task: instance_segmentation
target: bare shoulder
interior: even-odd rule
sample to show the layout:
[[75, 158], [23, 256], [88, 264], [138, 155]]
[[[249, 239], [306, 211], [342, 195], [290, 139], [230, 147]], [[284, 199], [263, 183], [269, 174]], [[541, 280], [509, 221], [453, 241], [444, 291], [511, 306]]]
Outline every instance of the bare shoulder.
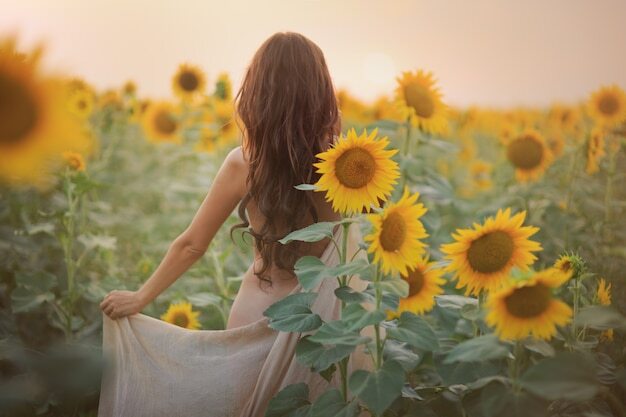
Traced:
[[227, 182], [228, 187], [232, 187], [234, 192], [236, 190], [240, 197], [244, 196], [246, 192], [246, 181], [248, 170], [248, 165], [247, 161], [244, 157], [243, 151], [241, 146], [238, 146], [229, 151], [224, 160], [220, 169], [222, 176]]
[[224, 162], [237, 168], [246, 168], [247, 162], [244, 156], [243, 150], [241, 145], [239, 145], [230, 150], [226, 157]]

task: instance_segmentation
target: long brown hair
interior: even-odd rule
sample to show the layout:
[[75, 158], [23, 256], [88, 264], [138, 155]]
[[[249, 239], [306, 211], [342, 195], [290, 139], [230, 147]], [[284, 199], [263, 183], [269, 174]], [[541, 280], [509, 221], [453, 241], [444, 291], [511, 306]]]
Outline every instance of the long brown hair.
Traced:
[[[338, 106], [334, 88], [322, 51], [316, 44], [301, 34], [290, 32], [278, 32], [266, 40], [256, 52], [246, 72], [240, 88], [235, 97], [236, 119], [244, 124], [240, 127], [244, 134], [242, 147], [249, 160], [249, 171], [247, 179], [248, 193], [239, 204], [238, 213], [242, 222], [231, 227], [230, 234], [237, 228], [248, 227], [244, 232], [252, 235], [263, 262], [261, 271], [253, 271], [260, 281], [272, 285], [271, 278], [265, 273], [272, 264], [293, 274], [293, 266], [298, 256], [299, 241], [284, 245], [276, 241], [309, 221], [318, 222], [318, 217], [310, 191], [296, 190], [294, 186], [303, 183], [315, 183], [320, 176], [315, 171], [316, 154], [327, 149], [341, 129]], [[251, 198], [255, 203], [266, 220], [260, 231], [254, 231], [249, 225], [245, 209]]]

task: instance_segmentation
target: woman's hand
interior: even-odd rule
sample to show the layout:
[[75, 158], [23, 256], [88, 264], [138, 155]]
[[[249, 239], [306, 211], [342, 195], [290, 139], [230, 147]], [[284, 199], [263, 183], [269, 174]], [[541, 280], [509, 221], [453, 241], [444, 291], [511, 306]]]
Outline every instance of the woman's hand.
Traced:
[[146, 304], [137, 291], [117, 290], [113, 290], [106, 295], [100, 305], [100, 307], [104, 313], [108, 315], [111, 319], [115, 319], [141, 312], [140, 311], [144, 308]]

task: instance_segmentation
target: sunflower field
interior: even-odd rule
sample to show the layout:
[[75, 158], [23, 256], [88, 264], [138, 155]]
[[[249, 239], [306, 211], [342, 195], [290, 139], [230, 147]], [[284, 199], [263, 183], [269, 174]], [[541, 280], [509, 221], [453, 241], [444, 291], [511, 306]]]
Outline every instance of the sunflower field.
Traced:
[[[294, 268], [304, 291], [286, 297], [265, 311], [270, 326], [278, 331], [307, 333], [296, 346], [296, 359], [328, 380], [339, 374], [341, 385], [311, 399], [306, 384], [289, 385], [273, 397], [265, 416], [439, 416], [443, 417], [550, 416], [626, 416], [626, 139], [626, 93], [617, 85], [600, 86], [581, 103], [557, 103], [547, 108], [456, 108], [447, 104], [433, 73], [419, 68], [397, 74], [395, 90], [373, 102], [362, 102], [343, 89], [336, 91], [342, 118], [342, 133], [332, 148], [317, 155], [318, 183], [294, 185], [304, 193], [322, 192], [343, 217], [339, 222], [321, 222], [293, 232], [281, 239], [314, 242], [333, 236], [334, 226], [361, 229], [360, 259], [348, 259], [345, 242], [334, 242], [342, 257], [339, 265], [329, 267], [313, 256], [300, 258]], [[235, 110], [230, 74], [206, 75], [200, 66], [183, 62], [171, 80], [174, 100], [160, 101], [139, 95], [139, 80], [102, 92], [77, 76], [43, 71], [44, 49], [18, 50], [15, 37], [0, 38], [0, 381], [0, 416], [96, 416], [101, 376], [102, 312], [98, 305], [109, 290], [136, 289], [153, 273], [174, 237], [188, 225], [227, 153], [241, 142]], [[193, 331], [225, 328], [230, 307], [252, 256], [251, 245], [240, 232], [231, 240], [227, 229], [239, 220], [234, 212], [200, 261], [142, 312]], [[310, 308], [317, 294], [310, 290], [323, 279], [337, 279], [342, 319], [325, 323]], [[372, 367], [348, 373], [349, 361], [358, 348], [370, 355]], [[348, 285], [355, 274], [368, 283], [360, 292]]]

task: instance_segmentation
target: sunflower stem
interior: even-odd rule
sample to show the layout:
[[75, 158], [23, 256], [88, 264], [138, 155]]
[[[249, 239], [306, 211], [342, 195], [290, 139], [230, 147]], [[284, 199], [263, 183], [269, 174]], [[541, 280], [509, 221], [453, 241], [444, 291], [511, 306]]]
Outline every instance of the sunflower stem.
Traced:
[[[570, 213], [573, 196], [573, 185], [576, 173], [575, 169], [577, 165], [580, 149], [575, 149], [572, 153], [570, 161], [570, 166], [568, 178], [569, 180], [567, 184], [567, 193], [565, 211], [566, 215]], [[569, 233], [570, 228], [566, 226], [565, 231], [565, 248], [569, 248], [570, 232]]]
[[[376, 356], [376, 360], [375, 364], [377, 370], [382, 366], [382, 349], [380, 333], [380, 323], [376, 323], [374, 326], [375, 332]], [[382, 297], [380, 286], [376, 284], [375, 288], [376, 306], [376, 310], [379, 310], [381, 305]], [[375, 278], [374, 283], [380, 283], [380, 267], [377, 263]]]
[[580, 299], [581, 275], [580, 271], [576, 270], [574, 280], [574, 294], [572, 326], [572, 333], [576, 342], [580, 341], [580, 334], [578, 333], [576, 321], [577, 317], [580, 307]]
[[518, 393], [522, 390], [519, 384], [519, 376], [521, 371], [522, 365], [522, 358], [524, 351], [522, 343], [517, 339], [514, 346], [514, 358], [511, 363], [510, 370], [510, 377], [512, 381], [513, 387], [514, 392]]
[[405, 184], [406, 186], [408, 172], [406, 164], [406, 160], [409, 152], [411, 129], [410, 118], [407, 118], [406, 123], [405, 121], [406, 133], [402, 150], [402, 163], [403, 163], [401, 176], [402, 176], [401, 180], [401, 184], [400, 191], [404, 190]]
[[[342, 359], [339, 363], [339, 367], [341, 378], [341, 385], [342, 395], [345, 402], [348, 402], [348, 397], [347, 378], [348, 380], [347, 369], [348, 363], [350, 356]], [[345, 264], [347, 259], [347, 249], [349, 230], [352, 222], [341, 223], [343, 228], [342, 239], [342, 247], [340, 253], [340, 260], [341, 264]], [[339, 286], [347, 286], [347, 275], [342, 275], [339, 280]], [[341, 313], [343, 316], [343, 311], [345, 307], [345, 301], [341, 299]]]
[[63, 186], [68, 206], [67, 210], [64, 214], [62, 222], [65, 230], [60, 238], [64, 255], [64, 260], [66, 267], [67, 291], [67, 298], [66, 300], [67, 306], [65, 318], [65, 336], [68, 341], [72, 339], [72, 319], [74, 311], [75, 295], [75, 280], [76, 264], [73, 257], [74, 247], [74, 242], [76, 233], [75, 220], [76, 206], [78, 202], [74, 193], [71, 169], [66, 166], [63, 178]]
[[617, 152], [613, 152], [609, 151], [609, 164], [606, 183], [604, 207], [605, 208], [604, 219], [604, 224], [605, 236], [606, 244], [608, 245], [612, 242], [613, 234], [612, 229], [610, 226], [612, 214], [611, 209], [611, 202], [613, 191], [613, 184], [615, 175], [616, 167], [616, 156]]

